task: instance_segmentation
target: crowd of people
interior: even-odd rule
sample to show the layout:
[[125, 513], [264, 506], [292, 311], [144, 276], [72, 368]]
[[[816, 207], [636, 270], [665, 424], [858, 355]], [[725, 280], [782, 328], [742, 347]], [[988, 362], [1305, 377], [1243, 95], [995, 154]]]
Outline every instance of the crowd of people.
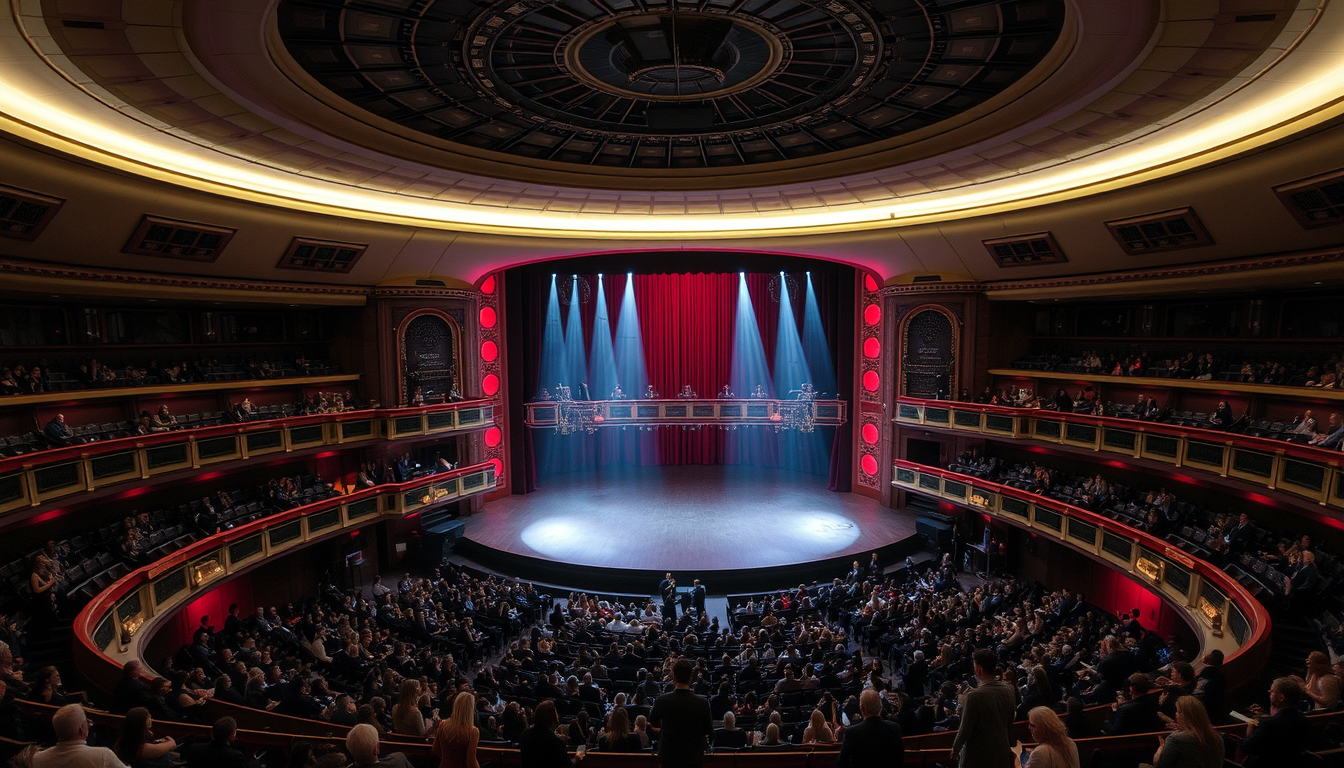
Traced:
[[1013, 367], [1034, 370], [1056, 371], [1096, 375], [1150, 377], [1208, 381], [1212, 380], [1322, 389], [1336, 389], [1344, 376], [1344, 356], [1337, 352], [1321, 357], [1307, 357], [1306, 361], [1288, 360], [1253, 362], [1233, 354], [1189, 351], [1163, 358], [1141, 350], [1100, 350], [1094, 349], [1073, 353], [1050, 353], [1034, 355], [1016, 361]]
[[[335, 495], [332, 486], [315, 475], [275, 477], [257, 486], [215, 492], [173, 509], [133, 512], [120, 521], [101, 528], [95, 535], [81, 535], [59, 541], [51, 540], [28, 558], [28, 577], [18, 592], [26, 597], [28, 616], [42, 628], [63, 612], [82, 606], [95, 592], [131, 570], [150, 563], [194, 541], [251, 520]], [[16, 612], [25, 606], [12, 600], [0, 605], [0, 611]]]
[[1072, 394], [1063, 387], [1057, 388], [1053, 396], [1043, 398], [1033, 390], [1025, 387], [1007, 387], [995, 388], [987, 386], [972, 399], [975, 403], [1165, 423], [1239, 433], [1317, 447], [1327, 450], [1344, 450], [1344, 415], [1336, 411], [1319, 420], [1312, 410], [1307, 410], [1290, 420], [1251, 419], [1245, 414], [1237, 414], [1227, 400], [1219, 400], [1213, 410], [1206, 413], [1176, 411], [1149, 395], [1140, 395], [1133, 403], [1120, 403], [1102, 400], [1093, 386], [1085, 386]]
[[[727, 627], [693, 607], [669, 618], [649, 600], [600, 599], [585, 594], [554, 602], [531, 585], [446, 563], [427, 578], [405, 575], [392, 587], [377, 581], [369, 592], [324, 586], [310, 601], [246, 612], [233, 605], [219, 630], [204, 616], [189, 643], [156, 667], [163, 676], [146, 683], [139, 662], [129, 662], [108, 704], [126, 718], [104, 766], [213, 765], [221, 752], [233, 756], [236, 726], [229, 717], [213, 722], [211, 740], [185, 746], [152, 736], [155, 721], [205, 722], [201, 703], [209, 699], [350, 727], [342, 751], [305, 744], [292, 750], [291, 765], [406, 765], [405, 756], [382, 755], [381, 741], [422, 741], [445, 768], [475, 768], [478, 745], [517, 745], [525, 768], [557, 768], [581, 762], [586, 750], [636, 753], [653, 749], [668, 766], [698, 766], [707, 750], [770, 750], [836, 745], [841, 768], [900, 765], [903, 737], [952, 730], [962, 765], [1004, 765], [1018, 753], [1026, 766], [1078, 768], [1077, 737], [1169, 732], [1152, 758], [1158, 767], [1221, 765], [1225, 740], [1212, 726], [1227, 719], [1221, 652], [1211, 650], [1195, 663], [1176, 643], [1145, 628], [1138, 610], [1115, 617], [1088, 604], [1083, 596], [1006, 579], [965, 586], [947, 558], [924, 573], [910, 566], [890, 574], [858, 565], [843, 579], [754, 597], [732, 611]], [[1338, 705], [1339, 674], [1322, 654], [1309, 659], [1303, 677], [1276, 679], [1241, 748], [1249, 768], [1292, 758], [1312, 744], [1304, 711]], [[32, 766], [62, 765], [91, 749], [83, 696], [63, 690], [57, 673], [44, 670], [29, 684], [6, 646], [0, 649], [0, 680], [12, 694], [64, 707], [51, 722], [56, 747], [30, 756]], [[1108, 704], [1112, 710], [1098, 733], [1083, 707]], [[1027, 748], [1008, 735], [1014, 721], [1026, 721], [1034, 746]]]
[[1247, 512], [1230, 509], [1213, 509], [1185, 501], [1161, 485], [1131, 488], [1101, 475], [1078, 475], [1035, 462], [1010, 462], [972, 449], [960, 455], [950, 469], [1062, 501], [1115, 519], [1176, 544], [1187, 551], [1221, 567], [1250, 569], [1246, 576], [1262, 583], [1261, 600], [1290, 607], [1307, 607], [1318, 591], [1339, 568], [1336, 556], [1306, 534], [1277, 534], [1254, 524]]
[[2, 440], [0, 445], [20, 454], [52, 448], [86, 444], [127, 437], [140, 436], [233, 423], [245, 423], [303, 415], [339, 413], [377, 406], [358, 399], [351, 389], [343, 393], [319, 391], [291, 403], [258, 405], [248, 396], [230, 402], [229, 408], [224, 411], [175, 415], [167, 404], [161, 404], [152, 411], [145, 409], [133, 420], [75, 425], [70, 424], [62, 412], [55, 413], [42, 426], [41, 431], [11, 438], [6, 446]]
[[68, 370], [56, 370], [45, 357], [29, 363], [17, 362], [0, 369], [0, 396], [29, 394], [106, 387], [135, 387], [149, 385], [179, 384], [240, 379], [270, 379], [312, 375], [338, 370], [330, 361], [313, 361], [301, 352], [283, 360], [263, 358], [221, 363], [218, 359], [201, 356], [193, 362], [181, 360], [131, 362], [113, 367], [93, 358], [73, 363]]

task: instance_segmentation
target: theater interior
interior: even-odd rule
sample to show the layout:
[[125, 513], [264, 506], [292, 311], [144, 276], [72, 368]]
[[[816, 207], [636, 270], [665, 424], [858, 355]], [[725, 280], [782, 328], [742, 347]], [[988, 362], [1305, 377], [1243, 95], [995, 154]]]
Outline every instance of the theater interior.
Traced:
[[[654, 707], [682, 657], [714, 716], [702, 759], [707, 768], [849, 768], [844, 733], [867, 719], [866, 690], [902, 732], [893, 766], [979, 765], [959, 729], [977, 689], [993, 676], [1015, 690], [1008, 740], [1050, 766], [1344, 766], [1344, 6], [1318, 0], [12, 0], [0, 18], [0, 762], [44, 768], [75, 743], [111, 749], [124, 766], [204, 766], [227, 741], [249, 765], [552, 768], [521, 747], [533, 730], [558, 730], [568, 752], [601, 768], [652, 766], [666, 746]], [[474, 765], [439, 749], [475, 726]], [[369, 763], [356, 735], [372, 725], [380, 753], [407, 761]], [[1179, 763], [1170, 742], [1202, 746]], [[987, 678], [972, 652], [996, 654]]]

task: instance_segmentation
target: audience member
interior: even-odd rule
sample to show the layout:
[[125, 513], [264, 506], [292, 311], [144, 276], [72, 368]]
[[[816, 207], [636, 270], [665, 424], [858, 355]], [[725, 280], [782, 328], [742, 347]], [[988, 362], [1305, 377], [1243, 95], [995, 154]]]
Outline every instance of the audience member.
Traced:
[[128, 768], [112, 750], [105, 747], [91, 747], [86, 744], [89, 733], [89, 723], [83, 707], [78, 704], [69, 704], [62, 707], [53, 715], [52, 725], [57, 741], [56, 745], [36, 753], [32, 759], [32, 768]]

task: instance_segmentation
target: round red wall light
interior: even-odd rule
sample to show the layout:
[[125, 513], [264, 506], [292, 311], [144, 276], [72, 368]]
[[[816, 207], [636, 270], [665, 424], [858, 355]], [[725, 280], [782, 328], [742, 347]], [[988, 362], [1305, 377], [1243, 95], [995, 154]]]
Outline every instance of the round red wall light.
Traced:
[[482, 359], [487, 362], [492, 362], [496, 360], [498, 356], [498, 347], [494, 341], [485, 341], [481, 346], [480, 354]]
[[879, 286], [875, 278], [871, 275], [865, 275], [864, 280], [864, 286], [866, 291], [873, 292], [878, 290]]
[[491, 465], [494, 469], [497, 479], [502, 475], [502, 462], [498, 459], [490, 459], [487, 463]]
[[487, 374], [482, 380], [482, 390], [485, 396], [492, 396], [499, 391], [500, 382], [498, 376], [494, 374]]
[[865, 307], [863, 315], [865, 323], [869, 325], [876, 325], [881, 321], [882, 313], [880, 306], [875, 304], [869, 304]]
[[495, 310], [490, 307], [484, 307], [480, 310], [479, 317], [480, 325], [484, 328], [492, 328], [496, 325], [497, 317]]
[[863, 455], [860, 462], [862, 471], [869, 476], [876, 476], [878, 471], [878, 464], [876, 458], [871, 455]]
[[875, 359], [879, 357], [881, 352], [881, 344], [879, 340], [873, 336], [864, 341], [863, 350], [865, 357], [871, 359]]
[[481, 283], [480, 292], [486, 295], [491, 295], [495, 292], [496, 284], [496, 279], [494, 275], [490, 275]]
[[869, 392], [877, 392], [880, 386], [880, 378], [876, 372], [872, 371], [868, 371], [862, 376], [862, 381], [864, 389]]
[[484, 434], [484, 441], [487, 447], [493, 448], [499, 446], [502, 441], [502, 431], [497, 427], [490, 427]]
[[870, 445], [876, 444], [879, 439], [879, 432], [877, 427], [872, 424], [864, 424], [861, 430], [862, 438], [864, 442]]

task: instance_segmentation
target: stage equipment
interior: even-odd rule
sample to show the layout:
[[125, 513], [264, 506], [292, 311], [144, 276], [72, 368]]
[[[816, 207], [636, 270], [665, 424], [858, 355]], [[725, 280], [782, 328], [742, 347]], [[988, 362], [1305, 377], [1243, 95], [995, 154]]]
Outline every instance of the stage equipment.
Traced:
[[697, 427], [706, 426], [734, 427], [759, 426], [772, 428], [777, 432], [786, 430], [810, 433], [818, 426], [839, 426], [847, 421], [847, 402], [834, 399], [818, 399], [809, 384], [794, 399], [744, 398], [725, 399], [711, 398], [578, 401], [566, 398], [540, 399], [525, 404], [527, 426], [537, 429], [554, 429], [556, 433], [566, 435], [578, 432], [592, 434], [602, 427], [621, 427], [636, 425], [644, 432], [665, 426]]

